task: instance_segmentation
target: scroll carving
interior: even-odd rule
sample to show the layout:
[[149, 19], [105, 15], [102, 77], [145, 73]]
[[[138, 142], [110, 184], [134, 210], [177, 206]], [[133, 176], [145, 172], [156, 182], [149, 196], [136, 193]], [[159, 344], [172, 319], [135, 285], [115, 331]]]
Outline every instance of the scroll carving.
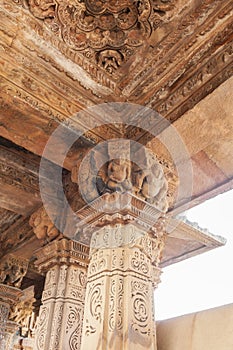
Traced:
[[48, 314], [49, 310], [48, 307], [41, 306], [40, 313], [37, 325], [37, 349], [44, 349], [45, 342], [46, 336], [46, 330], [48, 319]]
[[148, 307], [149, 307], [148, 302], [148, 296], [149, 292], [148, 285], [144, 282], [137, 281], [133, 281], [132, 283], [131, 281], [131, 291], [133, 306], [134, 320], [132, 324], [132, 329], [137, 332], [139, 332], [144, 335], [150, 336], [151, 332], [149, 319], [150, 313]]
[[114, 278], [111, 280], [110, 295], [110, 308], [109, 325], [109, 329], [113, 332], [117, 330], [118, 331], [122, 329], [123, 327], [123, 312], [122, 305], [123, 307], [124, 289], [124, 281], [123, 277], [118, 279]]
[[120, 224], [115, 224], [114, 228], [109, 225], [107, 225], [102, 228], [94, 233], [93, 232], [91, 243], [91, 247], [93, 251], [93, 249], [106, 248], [114, 248], [124, 246], [128, 244], [132, 245], [135, 244], [136, 240], [144, 235], [142, 233], [139, 229], [138, 230], [135, 226], [131, 225], [124, 226]]
[[[81, 334], [82, 330], [83, 314], [83, 308], [79, 307], [70, 307], [72, 306], [69, 307], [70, 311], [68, 318], [67, 325], [67, 329], [70, 328], [73, 329], [74, 326], [75, 328], [70, 337], [69, 342], [70, 348], [71, 350], [75, 350], [80, 349], [81, 345]], [[69, 331], [68, 330], [65, 332], [67, 333]]]

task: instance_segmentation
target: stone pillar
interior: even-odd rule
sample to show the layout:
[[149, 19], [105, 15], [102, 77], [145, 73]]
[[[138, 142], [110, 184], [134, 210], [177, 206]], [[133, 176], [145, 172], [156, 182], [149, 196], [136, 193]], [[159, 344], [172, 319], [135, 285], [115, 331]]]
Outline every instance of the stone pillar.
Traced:
[[83, 316], [85, 291], [86, 285], [86, 272], [88, 264], [89, 251], [88, 247], [64, 238], [63, 239], [54, 241], [36, 252], [37, 259], [36, 264], [41, 272], [46, 272], [45, 284], [42, 299], [42, 303], [36, 325], [35, 338], [35, 350], [78, 350], [80, 347]]
[[99, 349], [142, 350], [146, 349], [155, 350], [156, 346], [153, 294], [154, 288], [159, 283], [160, 270], [158, 266], [163, 245], [163, 233], [154, 237], [133, 224], [121, 225], [123, 224], [117, 224], [113, 226], [108, 225], [100, 229], [93, 234], [91, 241], [91, 257], [88, 272], [82, 343], [81, 349], [86, 350]]
[[10, 323], [8, 319], [11, 307], [18, 302], [19, 302], [20, 298], [23, 294], [23, 293], [20, 289], [10, 286], [4, 284], [0, 284], [0, 349], [9, 350], [11, 349], [10, 344], [11, 346], [10, 341], [11, 335], [13, 336], [12, 332], [11, 334], [12, 329], [10, 329]]
[[168, 207], [167, 194], [168, 185], [161, 166], [155, 155], [129, 140], [110, 140], [101, 148], [95, 147], [88, 154], [82, 162], [72, 169], [72, 181], [79, 183], [79, 189], [87, 204], [76, 213], [77, 219], [76, 224], [68, 225], [65, 232], [78, 241], [91, 245], [87, 282], [81, 350], [145, 350], [156, 350], [156, 344], [153, 296], [153, 291], [159, 280], [160, 271], [158, 266], [164, 239], [164, 228], [161, 224]]

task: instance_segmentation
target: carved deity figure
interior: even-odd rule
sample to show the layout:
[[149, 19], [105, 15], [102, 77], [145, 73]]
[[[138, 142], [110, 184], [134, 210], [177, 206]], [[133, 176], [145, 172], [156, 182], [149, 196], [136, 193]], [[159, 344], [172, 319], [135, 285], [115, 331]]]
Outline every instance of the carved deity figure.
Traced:
[[114, 191], [118, 190], [122, 192], [129, 190], [132, 188], [131, 179], [131, 165], [130, 161], [123, 159], [114, 159], [109, 162], [108, 167], [108, 176], [107, 187], [112, 190]]
[[0, 264], [0, 283], [1, 283], [18, 288], [21, 286], [22, 280], [25, 275], [27, 271], [27, 264], [24, 260], [22, 264], [20, 260], [15, 259], [10, 256], [5, 260], [5, 261]]
[[36, 236], [39, 240], [50, 241], [55, 238], [60, 234], [58, 230], [54, 224], [50, 219], [44, 208], [41, 208], [31, 215], [29, 223], [33, 230]]
[[145, 154], [145, 162], [144, 166], [140, 167], [136, 164], [133, 165], [132, 175], [134, 187], [133, 190], [135, 195], [138, 196], [157, 207], [162, 211], [167, 211], [167, 199], [166, 195], [167, 195], [168, 186], [161, 166], [158, 162], [150, 152]]

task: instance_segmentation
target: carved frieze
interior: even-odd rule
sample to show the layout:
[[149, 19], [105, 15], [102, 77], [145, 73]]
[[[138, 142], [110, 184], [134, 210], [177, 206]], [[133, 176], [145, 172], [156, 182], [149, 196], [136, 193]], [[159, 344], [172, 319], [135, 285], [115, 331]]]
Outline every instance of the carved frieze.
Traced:
[[[10, 211], [0, 208], [0, 233], [2, 234], [12, 225], [20, 218], [20, 215]], [[1, 238], [0, 241], [1, 243]]]
[[15, 223], [2, 233], [0, 239], [1, 248], [0, 257], [1, 257], [15, 249], [20, 247], [24, 245], [29, 239], [33, 237], [33, 232], [28, 222], [28, 218], [23, 217], [18, 219]]

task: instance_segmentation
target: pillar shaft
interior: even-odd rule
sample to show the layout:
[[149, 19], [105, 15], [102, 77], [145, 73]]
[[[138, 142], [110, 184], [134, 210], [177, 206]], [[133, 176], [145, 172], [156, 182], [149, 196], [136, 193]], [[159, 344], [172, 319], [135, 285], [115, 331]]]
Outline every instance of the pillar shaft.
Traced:
[[88, 270], [87, 286], [85, 304], [83, 333], [81, 350], [103, 349], [140, 350], [146, 349], [155, 350], [156, 346], [153, 294], [155, 279], [158, 283], [160, 271], [154, 264], [153, 250], [154, 242], [149, 235], [143, 232], [132, 225], [130, 224], [124, 226], [118, 225], [114, 227], [105, 227], [99, 230], [92, 238], [92, 247], [90, 264]]
[[46, 278], [39, 315], [36, 326], [35, 339], [35, 350], [77, 350], [80, 348], [82, 325], [84, 305], [84, 301], [86, 284], [86, 275], [88, 251], [87, 247], [77, 243], [63, 239], [60, 241], [56, 241], [43, 248], [37, 253], [38, 259], [37, 264], [41, 270], [46, 270]]
[[17, 323], [16, 322], [8, 321], [6, 325], [5, 334], [5, 350], [12, 350], [13, 348], [13, 339], [15, 334], [19, 327]]
[[3, 345], [4, 343], [4, 346], [6, 341], [5, 337], [6, 327], [8, 319], [9, 312], [10, 306], [9, 304], [5, 303], [2, 301], [0, 301], [0, 349], [4, 348]]
[[11, 341], [11, 337], [16, 329], [15, 327], [12, 328], [8, 318], [9, 316], [10, 309], [13, 305], [17, 303], [22, 295], [23, 294], [21, 290], [17, 288], [3, 284], [0, 284], [0, 349], [9, 350], [10, 350], [11, 346], [10, 339]]

